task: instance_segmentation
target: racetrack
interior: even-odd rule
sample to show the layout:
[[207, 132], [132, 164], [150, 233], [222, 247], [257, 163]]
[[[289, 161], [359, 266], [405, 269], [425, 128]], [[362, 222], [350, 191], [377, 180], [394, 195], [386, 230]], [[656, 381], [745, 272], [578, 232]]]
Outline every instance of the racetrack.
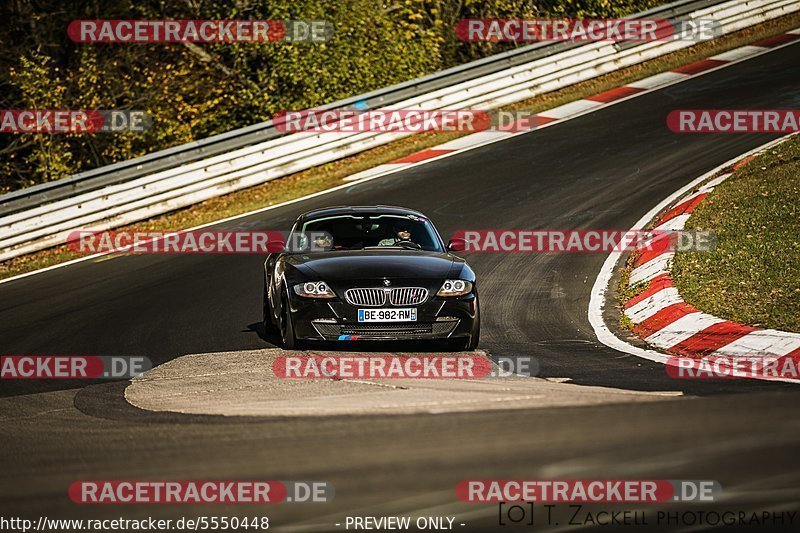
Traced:
[[[473, 254], [467, 259], [478, 275], [483, 316], [481, 348], [493, 356], [535, 355], [545, 377], [570, 378], [572, 383], [647, 391], [679, 391], [699, 398], [600, 406], [440, 415], [336, 417], [323, 419], [233, 419], [143, 412], [124, 403], [122, 383], [88, 385], [59, 382], [2, 383], [3, 452], [2, 513], [95, 516], [120, 510], [106, 508], [78, 509], [66, 498], [66, 487], [75, 479], [257, 477], [272, 479], [326, 479], [337, 487], [336, 502], [313, 509], [287, 505], [270, 512], [284, 523], [302, 520], [333, 530], [327, 514], [404, 512], [442, 506], [442, 513], [472, 511], [483, 520], [494, 520], [495, 508], [455, 504], [454, 487], [460, 479], [483, 477], [632, 477], [717, 479], [734, 502], [761, 507], [797, 506], [800, 466], [795, 453], [800, 434], [793, 408], [800, 396], [794, 385], [762, 382], [678, 382], [667, 377], [663, 366], [606, 348], [597, 341], [586, 316], [590, 290], [605, 258], [604, 254]], [[670, 132], [664, 120], [672, 109], [790, 109], [800, 107], [800, 44], [796, 44], [544, 129], [371, 181], [222, 224], [218, 229], [285, 230], [300, 212], [329, 205], [394, 204], [417, 209], [430, 216], [445, 238], [458, 229], [627, 229], [658, 202], [704, 172], [775, 137], [767, 135], [681, 135]], [[54, 354], [147, 355], [156, 365], [186, 354], [248, 350], [270, 347], [261, 336], [261, 256], [122, 256], [81, 263], [0, 284], [0, 345], [4, 354]], [[125, 514], [146, 516], [153, 509], [129, 508]], [[158, 512], [188, 514], [173, 507]]]

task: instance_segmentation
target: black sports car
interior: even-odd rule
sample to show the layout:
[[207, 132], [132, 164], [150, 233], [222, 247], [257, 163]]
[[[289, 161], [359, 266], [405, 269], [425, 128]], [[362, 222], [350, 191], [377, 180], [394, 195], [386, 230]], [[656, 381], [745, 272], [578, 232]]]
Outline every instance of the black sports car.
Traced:
[[454, 350], [472, 350], [479, 344], [480, 320], [475, 274], [463, 259], [450, 253], [452, 243], [446, 247], [430, 220], [421, 213], [404, 208], [383, 206], [364, 207], [334, 207], [311, 211], [300, 216], [291, 230], [285, 251], [268, 255], [264, 265], [264, 326], [267, 331], [278, 332], [286, 349], [295, 349], [300, 341], [442, 340]]

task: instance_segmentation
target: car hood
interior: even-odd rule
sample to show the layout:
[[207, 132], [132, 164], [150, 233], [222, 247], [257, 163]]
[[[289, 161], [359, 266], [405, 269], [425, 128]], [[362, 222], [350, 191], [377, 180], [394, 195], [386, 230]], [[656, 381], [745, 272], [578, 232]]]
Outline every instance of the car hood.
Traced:
[[357, 251], [334, 251], [304, 254], [294, 254], [288, 259], [289, 263], [307, 276], [317, 278], [324, 281], [339, 281], [343, 280], [397, 278], [443, 279], [448, 277], [454, 264], [454, 257], [446, 253], [398, 250], [361, 250]]

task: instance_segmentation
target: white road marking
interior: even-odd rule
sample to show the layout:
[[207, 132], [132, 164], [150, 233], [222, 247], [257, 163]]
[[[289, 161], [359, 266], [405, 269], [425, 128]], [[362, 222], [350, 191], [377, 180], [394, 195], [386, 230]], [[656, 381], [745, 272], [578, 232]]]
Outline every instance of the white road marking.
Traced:
[[627, 84], [628, 87], [650, 90], [660, 88], [665, 86], [683, 81], [692, 77], [691, 75], [668, 71], [658, 74]]
[[585, 99], [584, 99], [571, 102], [552, 109], [541, 112], [539, 115], [549, 118], [562, 119], [570, 118], [574, 115], [586, 113], [588, 111], [592, 111], [598, 108], [606, 106], [608, 104]]
[[686, 340], [701, 331], [715, 324], [724, 322], [724, 320], [705, 313], [695, 312], [684, 316], [667, 325], [654, 333], [645, 339], [646, 342], [664, 349], [670, 348]]
[[629, 317], [634, 324], [638, 324], [649, 318], [672, 304], [684, 302], [675, 287], [667, 287], [625, 310], [625, 315]]
[[674, 256], [674, 252], [665, 252], [644, 264], [633, 269], [630, 275], [630, 284], [632, 285], [651, 280], [661, 274], [668, 272], [669, 265]]
[[657, 231], [667, 231], [682, 230], [685, 226], [686, 222], [692, 214], [690, 213], [683, 213], [685, 214], [678, 215], [674, 217], [668, 221], [653, 228]]
[[800, 334], [783, 332], [772, 329], [757, 330], [737, 339], [715, 351], [713, 355], [740, 356], [751, 356], [755, 354], [764, 355], [784, 356], [793, 351], [800, 348]]
[[711, 57], [708, 59], [727, 61], [734, 61], [756, 55], [767, 49], [766, 47], [754, 46], [750, 45], [746, 45]]

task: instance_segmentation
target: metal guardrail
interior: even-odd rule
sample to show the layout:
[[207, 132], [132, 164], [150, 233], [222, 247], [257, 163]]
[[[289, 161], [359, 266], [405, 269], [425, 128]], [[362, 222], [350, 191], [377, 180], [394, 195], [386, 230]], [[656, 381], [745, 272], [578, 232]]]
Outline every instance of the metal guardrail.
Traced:
[[[272, 127], [274, 123], [270, 120], [207, 138], [102, 167], [57, 180], [0, 195], [0, 217], [51, 201], [59, 200], [78, 193], [85, 192], [223, 153], [285, 135]], [[417, 95], [489, 74], [582, 45], [581, 43], [553, 43], [543, 42], [522, 47], [412, 80], [320, 106], [318, 109], [371, 109], [392, 104]], [[722, 3], [725, 0], [680, 0], [676, 2], [633, 15], [629, 18], [644, 18], [652, 16], [675, 18], [698, 8]]]
[[[72, 229], [106, 229], [140, 220], [363, 151], [406, 136], [411, 133], [280, 133], [270, 121], [20, 191], [0, 196], [0, 261], [64, 242]], [[576, 83], [695, 44], [688, 41], [659, 41], [636, 43], [538, 43], [414, 80], [322, 106], [326, 109], [410, 108], [423, 109], [498, 107]], [[685, 0], [632, 16], [678, 19], [712, 17], [719, 22], [723, 35], [800, 9], [797, 0]]]

